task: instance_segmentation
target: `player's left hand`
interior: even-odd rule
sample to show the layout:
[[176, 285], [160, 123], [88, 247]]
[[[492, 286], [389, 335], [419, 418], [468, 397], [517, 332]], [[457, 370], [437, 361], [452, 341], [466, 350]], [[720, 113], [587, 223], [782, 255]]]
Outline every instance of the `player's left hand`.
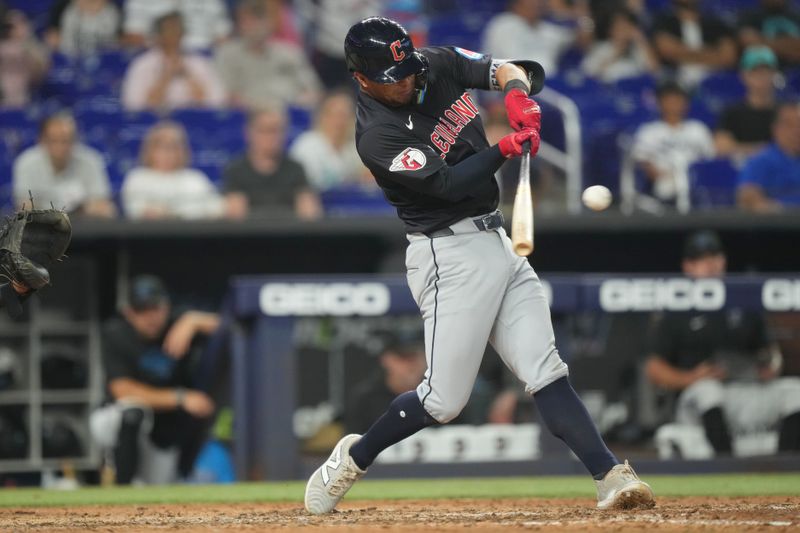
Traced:
[[504, 99], [506, 109], [509, 122], [512, 128], [516, 131], [520, 131], [526, 128], [533, 128], [540, 132], [541, 124], [541, 109], [537, 102], [529, 97], [524, 91], [518, 88], [514, 88], [507, 93]]

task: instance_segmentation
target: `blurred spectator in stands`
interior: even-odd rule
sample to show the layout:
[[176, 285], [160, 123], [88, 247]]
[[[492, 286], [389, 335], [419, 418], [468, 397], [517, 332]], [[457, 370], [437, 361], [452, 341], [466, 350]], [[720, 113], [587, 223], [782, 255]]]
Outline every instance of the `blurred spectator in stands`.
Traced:
[[13, 190], [15, 205], [30, 204], [29, 198], [32, 194], [35, 205], [42, 207], [53, 205], [75, 215], [102, 217], [114, 217], [117, 209], [111, 199], [110, 184], [102, 155], [92, 148], [78, 142], [76, 123], [70, 115], [63, 113], [54, 115], [44, 120], [40, 128], [39, 143], [21, 153], [13, 165]]
[[682, 187], [688, 187], [687, 169], [693, 162], [714, 156], [714, 146], [711, 131], [702, 122], [686, 118], [689, 105], [689, 96], [680, 85], [674, 82], [665, 82], [656, 90], [661, 119], [642, 125], [635, 134], [633, 143], [632, 156], [652, 184], [653, 196], [665, 202], [673, 202]]
[[784, 65], [800, 65], [800, 13], [785, 0], [761, 0], [760, 7], [743, 14], [739, 21], [739, 38], [742, 46], [765, 45], [772, 49]]
[[120, 13], [116, 5], [108, 0], [71, 0], [64, 8], [59, 17], [59, 24], [47, 32], [46, 37], [48, 44], [68, 56], [88, 56], [117, 46], [121, 21]]
[[202, 338], [213, 334], [219, 327], [220, 320], [217, 314], [190, 310], [181, 312], [173, 307], [163, 282], [154, 276], [142, 275], [130, 281], [127, 304], [119, 315], [108, 320], [102, 327], [102, 355], [109, 403], [91, 414], [92, 433], [99, 442], [112, 450], [117, 484], [129, 484], [134, 481], [156, 484], [172, 483], [185, 478], [191, 473], [195, 458], [203, 442], [210, 417], [215, 413], [215, 403], [205, 392], [194, 389], [193, 366], [196, 362]]
[[7, 10], [0, 4], [0, 107], [23, 107], [29, 103], [32, 90], [44, 77], [49, 67], [49, 57], [46, 49], [35, 37], [24, 14], [19, 11]]
[[380, 367], [369, 377], [355, 386], [344, 414], [345, 429], [349, 433], [364, 433], [397, 395], [415, 389], [422, 379], [427, 368], [424, 344], [420, 342], [414, 343], [393, 338], [382, 351], [379, 357]]
[[252, 112], [248, 119], [246, 134], [247, 144], [246, 152], [231, 162], [223, 171], [223, 190], [225, 194], [227, 216], [232, 219], [242, 219], [248, 216], [276, 216], [293, 214], [302, 219], [317, 219], [323, 214], [318, 196], [310, 188], [301, 165], [285, 156], [284, 147], [287, 117], [281, 108], [274, 107]]
[[58, 49], [60, 42], [60, 31], [63, 15], [72, 0], [53, 0], [48, 11], [46, 26], [43, 35], [43, 41], [53, 50]]
[[589, 14], [594, 22], [595, 26], [593, 35], [595, 39], [604, 40], [608, 39], [612, 18], [616, 16], [619, 11], [625, 11], [633, 14], [637, 21], [638, 27], [649, 27], [648, 11], [645, 0], [588, 0], [589, 8]]
[[584, 46], [590, 41], [593, 29], [593, 23], [589, 17], [581, 17], [574, 29], [570, 27], [545, 20], [546, 10], [544, 0], [511, 0], [506, 11], [493, 17], [486, 26], [483, 37], [483, 51], [499, 58], [530, 59], [538, 61], [549, 76], [557, 71], [559, 59], [563, 53], [574, 45]]
[[271, 41], [270, 37], [280, 23], [278, 11], [270, 10], [264, 0], [240, 0], [236, 10], [238, 37], [221, 45], [215, 55], [216, 67], [228, 91], [230, 103], [235, 106], [243, 106], [251, 109], [265, 106], [277, 101], [287, 105], [311, 107], [317, 104], [320, 97], [321, 85], [302, 49], [280, 41]]
[[[719, 454], [730, 454], [732, 450], [732, 436], [760, 432], [773, 426], [780, 429], [779, 451], [800, 451], [800, 378], [779, 378], [781, 367], [781, 354], [767, 337], [765, 324], [760, 314], [731, 308], [721, 311], [693, 311], [664, 313], [656, 323], [652, 349], [645, 368], [650, 381], [661, 388], [678, 393], [676, 413], [676, 421], [683, 424], [701, 424], [712, 447]], [[682, 266], [683, 274], [692, 279], [720, 278], [726, 274], [726, 257], [719, 237], [714, 232], [702, 231], [689, 236], [684, 247]]]
[[136, 111], [146, 109], [168, 110], [185, 107], [217, 107], [225, 104], [225, 92], [224, 87], [210, 60], [198, 54], [182, 52], [180, 45], [183, 34], [183, 18], [177, 11], [158, 18], [155, 23], [156, 40], [157, 44], [132, 62], [126, 73], [122, 88], [122, 102], [127, 109]]
[[712, 16], [701, 14], [700, 9], [701, 0], [672, 0], [673, 10], [661, 15], [655, 20], [652, 32], [655, 48], [663, 62], [675, 69], [679, 80], [688, 87], [693, 87], [713, 71], [734, 68], [738, 57], [737, 46], [733, 31], [720, 20]]
[[186, 50], [207, 50], [224, 41], [231, 32], [232, 26], [225, 1], [219, 0], [125, 0], [124, 11], [123, 42], [128, 45], [138, 47], [146, 46], [150, 38], [157, 37], [150, 33], [155, 27], [156, 21], [168, 13], [179, 12], [185, 22], [186, 31], [182, 38], [181, 45]]
[[205, 174], [189, 167], [191, 156], [186, 131], [180, 124], [164, 120], [152, 127], [144, 138], [141, 149], [140, 166], [133, 169], [125, 176], [121, 192], [121, 199], [126, 217], [134, 219], [149, 219], [172, 218], [194, 219], [213, 218], [221, 216], [223, 212], [223, 201], [215, 186]]
[[777, 72], [777, 58], [770, 48], [763, 46], [751, 46], [745, 50], [740, 63], [740, 75], [747, 92], [744, 100], [723, 110], [715, 134], [715, 143], [718, 155], [732, 158], [738, 163], [762, 148], [771, 140], [771, 129], [776, 107], [776, 96], [775, 79]]
[[352, 25], [367, 17], [383, 14], [385, 0], [296, 0], [294, 4], [304, 28], [304, 32], [311, 46], [313, 63], [321, 80], [327, 88], [335, 88], [350, 83], [351, 77], [346, 65], [343, 46], [344, 38]]
[[321, 191], [347, 183], [361, 182], [367, 184], [373, 184], [374, 180], [361, 162], [356, 150], [354, 138], [355, 111], [352, 97], [347, 92], [333, 92], [324, 99], [317, 114], [314, 128], [303, 133], [294, 141], [288, 155], [303, 166], [308, 181], [316, 190]]
[[277, 22], [272, 29], [273, 30], [270, 36], [270, 41], [278, 41], [301, 48], [304, 48], [304, 43], [295, 21], [296, 17], [292, 5], [284, 0], [264, 0], [269, 17]]
[[607, 39], [595, 42], [588, 51], [582, 63], [582, 70], [590, 76], [607, 83], [612, 83], [624, 78], [634, 77], [649, 73], [656, 74], [659, 68], [658, 59], [638, 24], [637, 17], [629, 10], [619, 10], [610, 17]]
[[752, 211], [765, 212], [778, 211], [785, 207], [800, 207], [800, 104], [796, 103], [781, 104], [776, 112], [772, 127], [772, 143], [749, 159], [741, 170], [738, 180], [737, 201], [741, 208]]

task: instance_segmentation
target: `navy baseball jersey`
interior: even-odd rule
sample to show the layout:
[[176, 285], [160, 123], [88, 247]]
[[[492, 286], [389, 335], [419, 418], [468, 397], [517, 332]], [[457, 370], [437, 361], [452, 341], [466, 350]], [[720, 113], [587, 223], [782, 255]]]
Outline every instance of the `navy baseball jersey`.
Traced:
[[493, 175], [487, 175], [485, 183], [465, 197], [454, 201], [436, 193], [443, 188], [441, 181], [446, 177], [437, 172], [447, 165], [453, 165], [489, 146], [478, 109], [468, 89], [500, 89], [495, 77], [496, 69], [506, 61], [494, 60], [489, 56], [454, 47], [429, 47], [418, 50], [429, 62], [428, 82], [423, 102], [390, 108], [361, 91], [358, 99], [356, 137], [358, 153], [405, 224], [408, 232], [428, 232], [443, 228], [463, 218], [491, 212], [498, 207], [499, 190]]

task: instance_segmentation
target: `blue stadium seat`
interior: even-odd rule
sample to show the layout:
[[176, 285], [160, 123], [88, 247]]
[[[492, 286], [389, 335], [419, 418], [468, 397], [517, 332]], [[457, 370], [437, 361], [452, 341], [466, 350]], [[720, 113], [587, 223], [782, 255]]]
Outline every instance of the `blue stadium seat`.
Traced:
[[702, 81], [695, 97], [703, 100], [708, 108], [714, 113], [718, 113], [726, 106], [744, 99], [745, 89], [737, 71], [722, 71], [713, 74]]
[[737, 170], [729, 159], [714, 159], [695, 163], [689, 169], [692, 204], [694, 208], [709, 208], [735, 205], [735, 197], [737, 177]]
[[657, 83], [654, 75], [646, 74], [639, 76], [627, 78], [619, 80], [612, 85], [615, 94], [622, 94], [634, 97], [642, 98], [650, 94], [654, 94]]
[[222, 170], [230, 159], [230, 155], [228, 151], [220, 149], [200, 149], [193, 152], [192, 157], [191, 166], [200, 170], [206, 174], [215, 183], [220, 182]]
[[19, 152], [35, 143], [38, 136], [38, 122], [33, 114], [29, 110], [17, 109], [0, 109], [0, 141], [4, 147], [4, 150], [7, 156], [13, 159]]
[[357, 185], [349, 185], [330, 189], [321, 193], [321, 198], [326, 214], [336, 216], [370, 215], [375, 216], [387, 216], [395, 214], [395, 210], [388, 202], [383, 194], [379, 189]]

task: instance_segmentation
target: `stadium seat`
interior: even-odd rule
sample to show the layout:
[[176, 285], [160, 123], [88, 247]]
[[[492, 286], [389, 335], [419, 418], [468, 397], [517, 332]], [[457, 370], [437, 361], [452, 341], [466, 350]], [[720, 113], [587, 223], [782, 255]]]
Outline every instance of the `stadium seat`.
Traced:
[[326, 214], [333, 216], [346, 216], [363, 215], [382, 216], [393, 215], [396, 211], [387, 201], [381, 190], [357, 185], [350, 185], [330, 189], [321, 193], [321, 199]]
[[705, 102], [706, 106], [714, 113], [719, 113], [725, 106], [743, 99], [745, 94], [745, 88], [737, 72], [735, 71], [722, 71], [713, 74], [702, 81], [695, 96]]
[[615, 94], [619, 95], [621, 94], [639, 98], [643, 98], [651, 94], [654, 94], [657, 83], [655, 77], [649, 74], [645, 75], [621, 79], [611, 85]]
[[731, 206], [735, 205], [735, 196], [737, 176], [737, 170], [729, 159], [714, 159], [695, 163], [689, 169], [692, 204], [694, 208], [707, 208]]

